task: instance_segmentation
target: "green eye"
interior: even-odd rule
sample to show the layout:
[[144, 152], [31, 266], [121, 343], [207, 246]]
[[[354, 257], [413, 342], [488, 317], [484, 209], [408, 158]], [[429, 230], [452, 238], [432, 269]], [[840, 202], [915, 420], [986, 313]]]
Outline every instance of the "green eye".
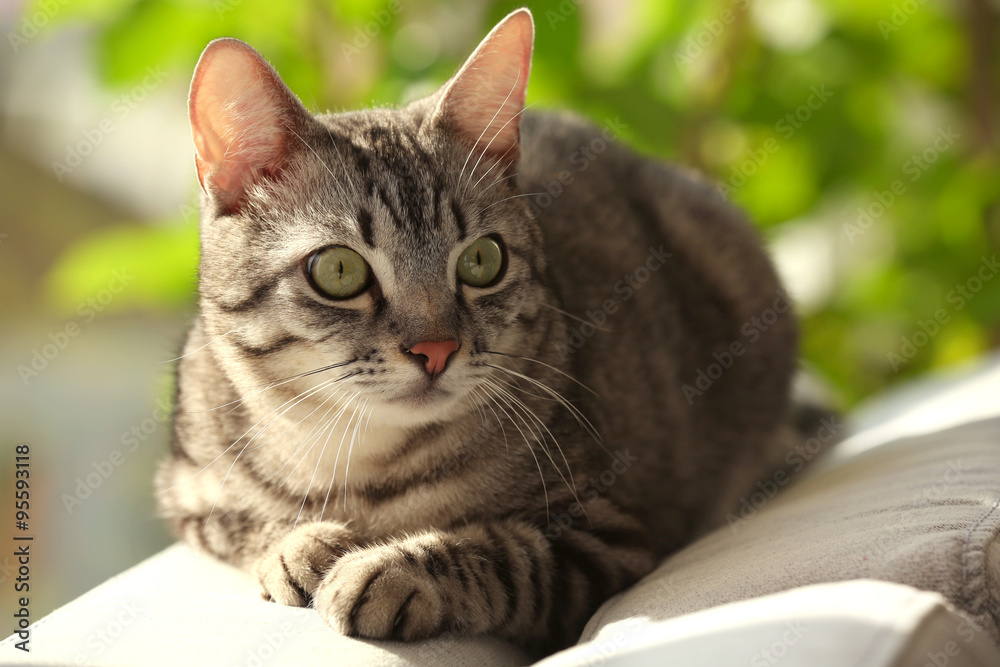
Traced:
[[504, 260], [503, 250], [498, 242], [491, 237], [485, 236], [475, 241], [463, 251], [458, 260], [457, 269], [458, 277], [465, 283], [474, 287], [483, 287], [488, 286], [497, 280], [503, 268]]
[[318, 251], [309, 259], [308, 270], [314, 286], [323, 294], [334, 299], [345, 299], [356, 296], [369, 286], [371, 273], [369, 266], [359, 254], [349, 248], [341, 246], [333, 246]]

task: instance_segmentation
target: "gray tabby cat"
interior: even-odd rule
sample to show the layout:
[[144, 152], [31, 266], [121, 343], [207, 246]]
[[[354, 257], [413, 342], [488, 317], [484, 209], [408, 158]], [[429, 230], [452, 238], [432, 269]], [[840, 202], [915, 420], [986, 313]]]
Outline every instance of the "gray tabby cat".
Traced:
[[[523, 113], [533, 40], [532, 15], [521, 9], [504, 18], [439, 92], [404, 107], [312, 117], [258, 53], [237, 39], [214, 40], [199, 60], [190, 93], [190, 114], [203, 199], [199, 313], [179, 367], [172, 453], [157, 473], [161, 507], [176, 534], [201, 550], [253, 572], [266, 600], [313, 608], [336, 629], [352, 636], [414, 640], [449, 632], [498, 634], [543, 654], [571, 643], [601, 602], [650, 572], [659, 558], [720, 523], [757, 480], [771, 475], [801, 436], [792, 424], [788, 385], [796, 363], [796, 326], [785, 310], [782, 291], [754, 230], [707, 183], [608, 142], [599, 130], [571, 116]], [[540, 192], [561, 178], [565, 191], [555, 197]], [[707, 387], [698, 377], [728, 365]]]

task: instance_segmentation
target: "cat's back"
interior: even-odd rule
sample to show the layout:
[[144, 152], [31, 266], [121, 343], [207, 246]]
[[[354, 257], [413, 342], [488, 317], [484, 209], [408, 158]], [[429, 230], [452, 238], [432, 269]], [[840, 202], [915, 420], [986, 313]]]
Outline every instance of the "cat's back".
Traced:
[[[580, 394], [603, 432], [609, 450], [628, 450], [639, 462], [627, 472], [627, 482], [608, 491], [637, 506], [661, 507], [660, 520], [679, 523], [663, 529], [688, 536], [711, 517], [692, 511], [714, 505], [708, 499], [717, 495], [720, 506], [737, 499], [759, 470], [774, 465], [764, 452], [787, 411], [789, 386], [796, 359], [796, 326], [772, 266], [755, 229], [708, 182], [685, 170], [635, 153], [616, 138], [620, 128], [617, 120], [600, 128], [569, 114], [528, 114], [522, 125], [522, 156], [517, 183], [529, 200], [544, 234], [548, 281], [570, 319], [570, 336], [559, 348], [578, 378], [600, 395]], [[663, 507], [663, 488], [670, 488], [669, 498], [682, 499], [675, 508]]]

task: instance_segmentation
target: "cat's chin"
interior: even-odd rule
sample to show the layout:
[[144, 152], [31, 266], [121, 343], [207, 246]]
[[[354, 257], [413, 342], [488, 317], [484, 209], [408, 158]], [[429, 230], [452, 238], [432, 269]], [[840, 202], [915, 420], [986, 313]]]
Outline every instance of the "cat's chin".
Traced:
[[458, 413], [461, 396], [434, 383], [407, 391], [383, 397], [379, 400], [378, 413], [380, 420], [384, 423], [405, 426], [419, 425], [446, 420]]

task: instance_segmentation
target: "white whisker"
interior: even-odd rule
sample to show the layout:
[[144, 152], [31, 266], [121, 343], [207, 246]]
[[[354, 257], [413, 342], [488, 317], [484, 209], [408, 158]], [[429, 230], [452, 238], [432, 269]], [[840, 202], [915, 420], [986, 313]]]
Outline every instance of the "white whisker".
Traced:
[[[470, 174], [470, 181], [481, 161], [488, 151], [489, 148], [502, 131], [513, 121], [517, 118], [525, 111], [527, 107], [522, 107], [519, 111], [506, 121], [494, 134], [490, 141], [482, 151], [479, 158], [473, 168]], [[504, 101], [497, 113], [506, 105], [506, 97]], [[514, 90], [513, 86], [511, 90], [508, 94], [507, 99]], [[519, 74], [515, 80], [514, 87], [516, 87]], [[504, 155], [506, 155], [505, 151]]]
[[[158, 491], [157, 495], [162, 494], [187, 482], [199, 475], [219, 460], [228, 452], [237, 445], [240, 440], [245, 437], [271, 415], [301, 396], [305, 393], [314, 393], [322, 388], [336, 381], [330, 380], [326, 380], [316, 387], [301, 393], [286, 401], [277, 407], [267, 413], [233, 442], [233, 443], [197, 472], [185, 479], [167, 488]], [[269, 426], [271, 422], [260, 431], [243, 447], [249, 446], [248, 445]]]
[[544, 444], [544, 438], [539, 430], [540, 438], [539, 443], [562, 480], [570, 491], [576, 501], [582, 505], [577, 495], [571, 467], [562, 449], [557, 440], [542, 420], [526, 405], [515, 396], [502, 388], [498, 388], [513, 411], [516, 407], [533, 420], [545, 431], [560, 454], [567, 469], [569, 480], [563, 474], [556, 463], [550, 451]]
[[613, 332], [615, 330], [597, 326], [591, 322], [583, 319], [568, 312], [543, 301], [539, 304], [546, 307], [547, 307], [568, 317], [582, 324], [587, 324], [594, 327], [596, 330], [608, 333]]
[[[299, 403], [328, 385], [331, 381], [327, 381], [317, 387], [310, 390], [303, 395], [291, 405], [275, 417], [248, 441], [233, 460], [223, 479], [209, 515], [206, 519], [205, 524], [207, 525], [213, 514], [225, 484], [233, 468], [240, 457], [250, 444], [259, 436], [276, 420], [280, 418]], [[227, 451], [239, 441], [238, 438], [226, 451]]]
[[[546, 508], [546, 517], [549, 517], [549, 501], [545, 479], [540, 463], [531, 446], [530, 442], [518, 424], [503, 407], [498, 400], [499, 394], [493, 395], [495, 405], [505, 414], [521, 435], [530, 453], [536, 464], [542, 485]], [[493, 388], [495, 391], [497, 386], [487, 379], [483, 384], [484, 391]]]
[[540, 192], [535, 192], [531, 193], [527, 193], [514, 195], [504, 198], [493, 203], [485, 207], [478, 212], [480, 215], [487, 210], [497, 205], [509, 200], [516, 198], [535, 196], [541, 195], [546, 193]]
[[[352, 436], [349, 446], [345, 470], [344, 483], [344, 506], [343, 506], [345, 513], [347, 510], [347, 501], [348, 481], [351, 458], [354, 443], [354, 439]], [[354, 415], [359, 411], [357, 407], [348, 422], [348, 428], [350, 428], [350, 422], [354, 419]], [[362, 417], [364, 413], [363, 411], [368, 402], [367, 399], [363, 406], [359, 406], [362, 410]], [[345, 431], [345, 438], [346, 436], [346, 429]]]
[[200, 347], [190, 352], [185, 353], [175, 358], [158, 362], [162, 364], [175, 362], [194, 354], [204, 349], [225, 337], [243, 328], [248, 325], [244, 325], [230, 330], [214, 338]]
[[[504, 107], [510, 96], [516, 88], [520, 73], [519, 72], [511, 89], [491, 119], [486, 125], [470, 151], [461, 170], [458, 178], [458, 182], [461, 187], [462, 179], [465, 169], [468, 164], [469, 160], [485, 134]], [[474, 166], [473, 173], [476, 170]]]

